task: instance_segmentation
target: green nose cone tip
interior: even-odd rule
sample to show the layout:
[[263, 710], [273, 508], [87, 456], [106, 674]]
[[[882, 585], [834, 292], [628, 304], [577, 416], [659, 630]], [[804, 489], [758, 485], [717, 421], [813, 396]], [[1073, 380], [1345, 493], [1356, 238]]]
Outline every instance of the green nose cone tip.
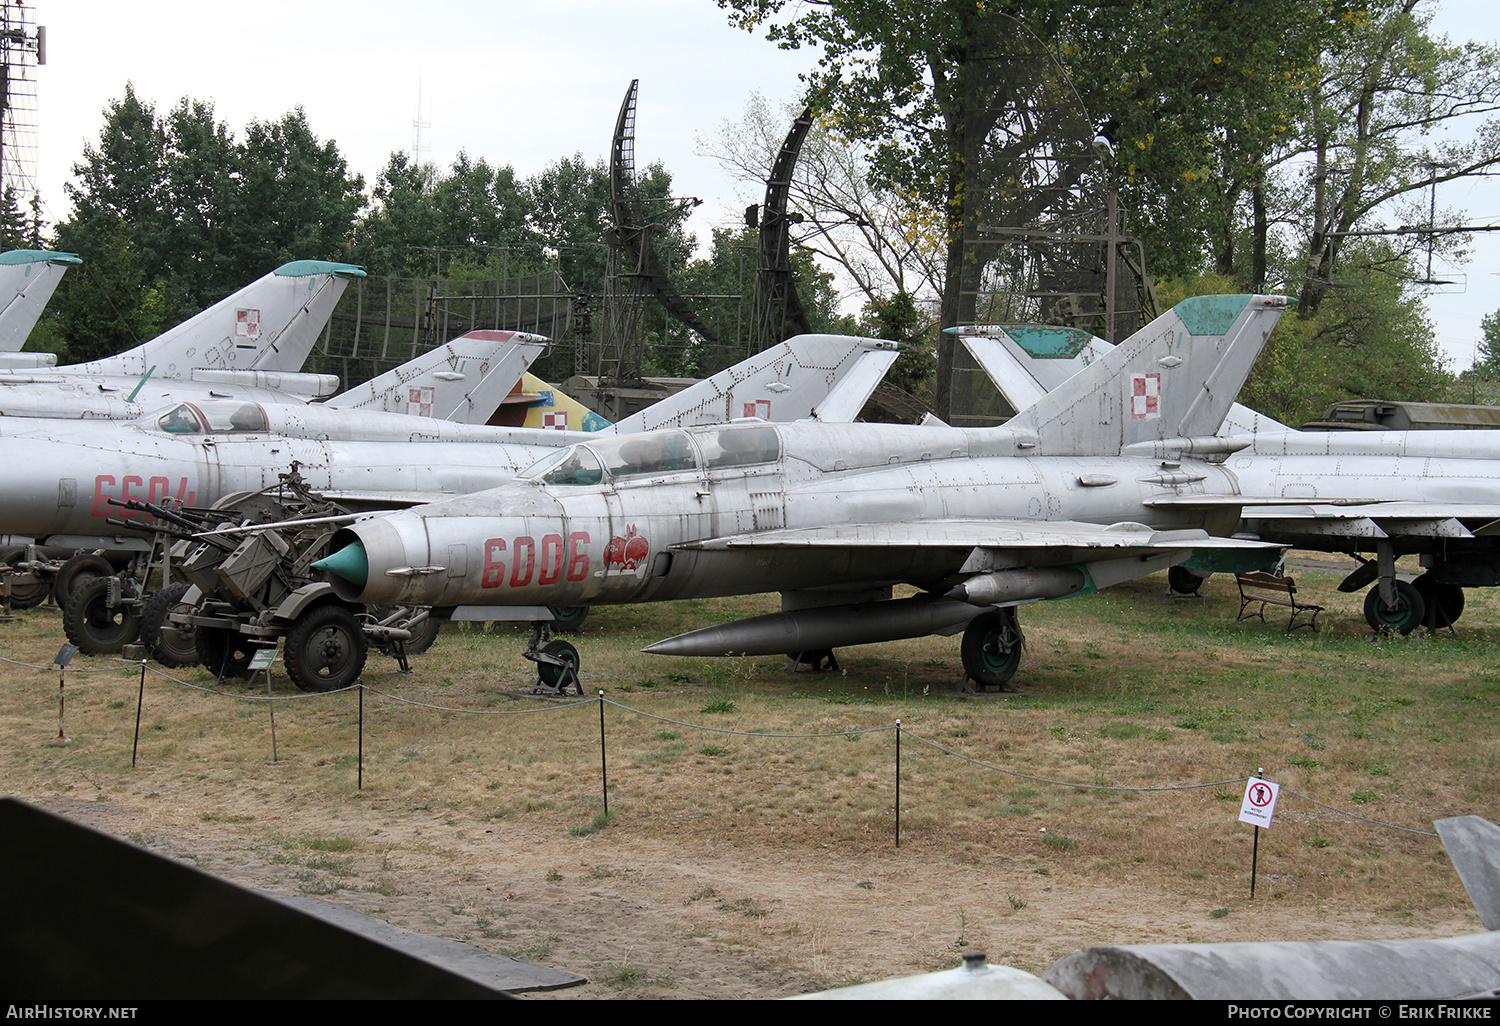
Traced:
[[365, 586], [368, 576], [368, 559], [363, 544], [354, 542], [325, 558], [313, 563], [312, 567], [325, 570], [361, 588]]

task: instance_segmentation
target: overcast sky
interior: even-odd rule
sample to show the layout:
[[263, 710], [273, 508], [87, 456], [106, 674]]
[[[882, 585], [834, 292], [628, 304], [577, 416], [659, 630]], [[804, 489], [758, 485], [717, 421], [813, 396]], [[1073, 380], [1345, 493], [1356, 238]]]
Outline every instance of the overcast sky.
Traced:
[[[372, 182], [393, 150], [413, 150], [420, 92], [424, 158], [446, 168], [460, 150], [528, 176], [577, 151], [592, 160], [606, 155], [619, 105], [632, 78], [640, 79], [636, 158], [640, 167], [660, 159], [671, 172], [677, 193], [703, 198], [693, 229], [705, 239], [711, 226], [738, 225], [746, 201], [716, 162], [697, 153], [725, 120], [737, 120], [756, 91], [777, 105], [800, 96], [798, 76], [816, 61], [810, 52], [782, 52], [756, 35], [733, 28], [713, 0], [486, 0], [427, 0], [423, 2], [288, 0], [209, 5], [197, 0], [29, 0], [48, 33], [48, 65], [38, 69], [40, 180], [48, 220], [65, 220], [70, 211], [62, 187], [87, 144], [97, 140], [106, 104], [122, 95], [127, 81], [162, 114], [184, 96], [213, 102], [217, 118], [238, 132], [250, 119], [274, 120], [301, 104], [320, 139], [335, 141], [353, 170]], [[1481, 316], [1500, 308], [1500, 237], [1477, 236], [1474, 259], [1464, 268], [1435, 265], [1434, 276], [1459, 280], [1428, 298], [1440, 342], [1459, 370], [1471, 363]], [[1495, 43], [1500, 35], [1492, 0], [1444, 0], [1436, 26], [1454, 38]], [[1440, 190], [1438, 204], [1466, 208], [1471, 223], [1500, 223], [1500, 186]]]

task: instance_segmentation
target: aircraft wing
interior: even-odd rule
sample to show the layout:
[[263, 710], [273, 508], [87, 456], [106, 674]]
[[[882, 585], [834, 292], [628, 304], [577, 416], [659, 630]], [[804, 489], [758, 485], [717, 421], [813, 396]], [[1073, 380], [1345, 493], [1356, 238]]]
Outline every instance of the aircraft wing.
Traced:
[[1266, 548], [1266, 543], [1212, 536], [1201, 530], [1158, 531], [1141, 524], [1128, 522], [1106, 525], [1069, 521], [993, 520], [941, 520], [906, 523], [847, 524], [813, 528], [775, 530], [682, 543], [673, 547], [703, 551], [825, 549], [999, 549], [1035, 555], [1044, 549], [1065, 557], [1048, 562], [1072, 562], [1126, 555], [1143, 550], [1173, 552], [1212, 548]]
[[1243, 507], [1242, 517], [1251, 531], [1284, 534], [1380, 538], [1401, 535], [1460, 538], [1500, 535], [1500, 504], [1412, 500], [1377, 501], [1357, 499], [1303, 503], [1289, 502], [1286, 497], [1186, 497], [1147, 501], [1147, 506], [1186, 506], [1233, 505]]

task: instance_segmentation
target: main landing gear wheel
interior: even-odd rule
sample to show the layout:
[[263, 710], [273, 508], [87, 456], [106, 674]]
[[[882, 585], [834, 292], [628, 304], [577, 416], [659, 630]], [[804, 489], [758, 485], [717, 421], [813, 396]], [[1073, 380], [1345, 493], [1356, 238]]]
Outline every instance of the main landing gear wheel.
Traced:
[[184, 583], [174, 583], [152, 596], [146, 603], [141, 616], [140, 641], [154, 661], [165, 667], [176, 668], [191, 666], [199, 662], [194, 628], [170, 622], [169, 615], [174, 609], [184, 605], [181, 601], [189, 586]]
[[284, 661], [288, 676], [301, 689], [312, 692], [326, 692], [348, 687], [359, 678], [367, 659], [368, 641], [355, 615], [342, 606], [326, 605], [315, 608], [299, 619], [288, 634], [284, 651]]
[[[46, 581], [22, 584], [11, 584], [10, 603], [13, 608], [19, 609], [35, 607], [43, 602], [49, 593], [50, 588]], [[22, 546], [8, 549], [0, 554], [0, 564], [12, 566], [26, 558], [26, 548]]]
[[1407, 635], [1423, 622], [1426, 611], [1424, 599], [1419, 590], [1410, 583], [1398, 579], [1394, 584], [1396, 595], [1395, 607], [1387, 607], [1381, 598], [1378, 584], [1368, 592], [1364, 605], [1364, 614], [1367, 622], [1376, 633]]
[[1431, 574], [1422, 574], [1413, 581], [1413, 585], [1423, 598], [1425, 606], [1425, 614], [1421, 622], [1429, 631], [1451, 626], [1462, 614], [1465, 604], [1465, 597], [1461, 587], [1450, 583], [1434, 581]]
[[982, 614], [971, 621], [964, 633], [961, 644], [961, 658], [966, 673], [981, 689], [991, 687], [1005, 689], [1019, 667], [1024, 644], [1024, 640], [1014, 608], [1007, 607]]
[[199, 662], [221, 680], [229, 678], [247, 679], [249, 664], [254, 654], [259, 648], [238, 632], [216, 627], [198, 627], [193, 630], [193, 641]]
[[114, 575], [113, 566], [103, 557], [93, 553], [78, 553], [66, 560], [54, 578], [52, 584], [52, 594], [54, 601], [59, 608], [65, 608], [73, 592], [83, 585], [93, 580]]
[[[90, 655], [105, 655], [118, 653], [138, 636], [140, 625], [140, 605], [125, 594], [127, 589], [114, 578], [96, 578], [76, 589], [68, 600], [63, 617], [65, 633], [69, 641], [81, 651]], [[111, 605], [111, 589], [115, 597], [115, 604]]]
[[579, 695], [584, 694], [578, 674], [580, 659], [577, 649], [568, 641], [561, 639], [552, 639], [541, 648], [541, 654], [557, 661], [537, 661], [539, 683], [533, 692], [539, 692], [544, 688], [555, 694], [564, 694], [570, 685], [576, 687]]
[[1168, 570], [1168, 586], [1172, 593], [1180, 595], [1190, 595], [1195, 594], [1199, 591], [1204, 579], [1180, 566], [1170, 566]]

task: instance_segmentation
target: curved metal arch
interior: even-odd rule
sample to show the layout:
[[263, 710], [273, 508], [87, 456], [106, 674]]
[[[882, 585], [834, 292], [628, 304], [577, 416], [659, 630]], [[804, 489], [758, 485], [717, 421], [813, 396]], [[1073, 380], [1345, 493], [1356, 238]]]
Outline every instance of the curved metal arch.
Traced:
[[795, 120], [774, 162], [768, 177], [759, 228], [758, 270], [756, 288], [756, 348], [761, 351], [791, 335], [811, 332], [811, 328], [796, 286], [790, 262], [790, 219], [787, 212], [791, 183], [796, 164], [812, 123], [812, 108], [809, 104]]
[[651, 244], [651, 226], [643, 217], [635, 174], [634, 151], [635, 116], [639, 79], [632, 81], [621, 107], [614, 134], [610, 174], [612, 210], [615, 218], [613, 244], [617, 244], [624, 253], [620, 272], [638, 278], [647, 292], [672, 316], [712, 343], [718, 341], [717, 332], [694, 311], [675, 287]]

